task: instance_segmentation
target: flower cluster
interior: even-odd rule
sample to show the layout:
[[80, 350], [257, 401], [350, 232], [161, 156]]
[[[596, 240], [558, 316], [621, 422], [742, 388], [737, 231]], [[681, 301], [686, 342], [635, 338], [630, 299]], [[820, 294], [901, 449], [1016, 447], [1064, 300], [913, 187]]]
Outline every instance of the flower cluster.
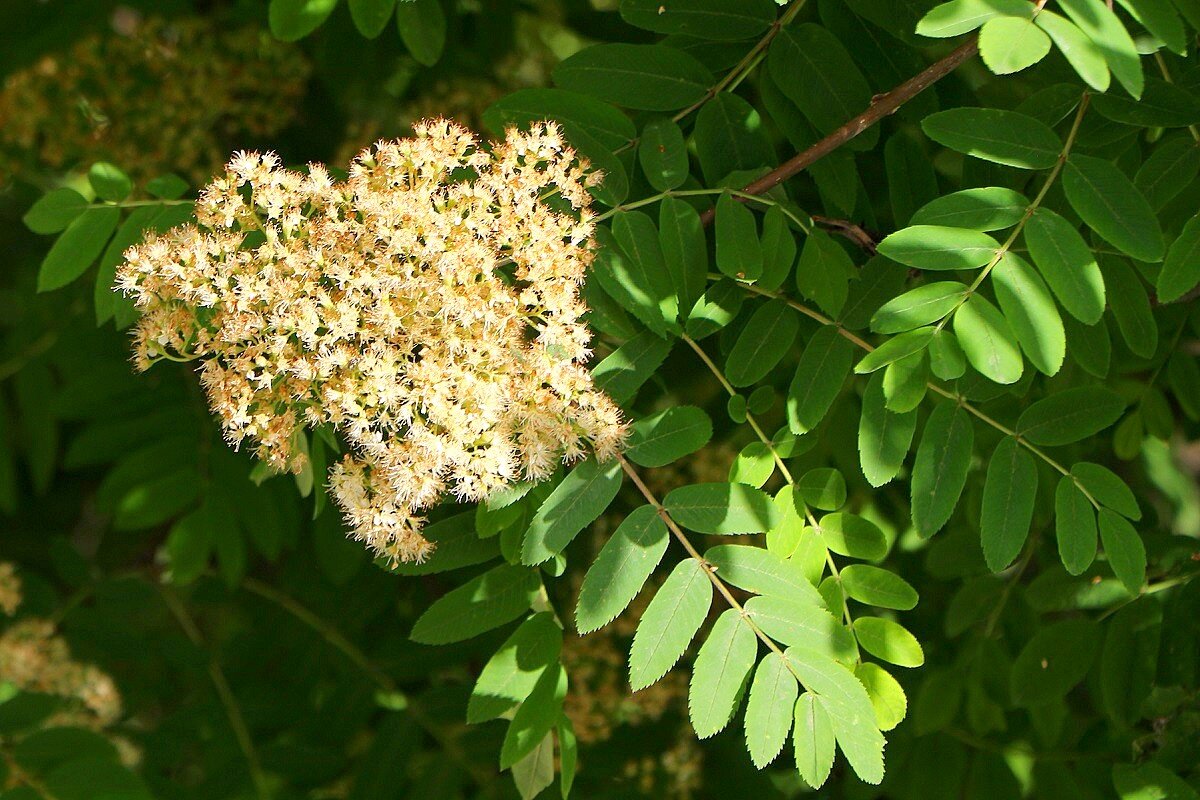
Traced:
[[[77, 726], [99, 731], [117, 722], [122, 714], [121, 696], [112, 678], [98, 667], [73, 660], [67, 643], [58, 633], [52, 620], [36, 617], [26, 617], [10, 624], [0, 636], [0, 683], [10, 684], [19, 690], [51, 694], [67, 699], [68, 703], [43, 723], [45, 727], [62, 726]], [[8, 617], [15, 614], [23, 599], [22, 585], [13, 562], [0, 562], [0, 608]], [[136, 751], [122, 742], [118, 748], [135, 760]]]
[[65, 53], [46, 56], [26, 69], [9, 76], [0, 88], [0, 174], [17, 174], [32, 170], [64, 170], [89, 161], [110, 160], [138, 177], [150, 176], [165, 165], [200, 183], [220, 167], [230, 147], [274, 134], [290, 122], [307, 80], [309, 65], [295, 47], [287, 46], [254, 28], [226, 29], [211, 19], [140, 20], [128, 12], [114, 20], [114, 32], [82, 38]]
[[579, 289], [593, 255], [588, 186], [595, 180], [552, 124], [543, 123], [486, 146], [453, 122], [419, 122], [413, 138], [378, 144], [356, 157], [345, 181], [334, 181], [323, 167], [311, 164], [306, 173], [283, 169], [274, 155], [236, 154], [225, 174], [205, 188], [197, 205], [197, 224], [179, 227], [129, 250], [118, 272], [118, 287], [133, 298], [143, 314], [135, 332], [135, 360], [142, 369], [161, 357], [201, 360], [201, 381], [231, 443], [252, 442], [259, 456], [278, 469], [302, 469], [304, 428], [331, 425], [352, 451], [330, 471], [331, 490], [360, 540], [389, 560], [419, 560], [430, 552], [419, 513], [449, 494], [476, 502], [518, 479], [542, 480], [563, 460], [579, 459], [591, 448], [603, 459], [617, 453], [627, 432], [618, 407], [594, 386], [585, 364], [591, 353]]

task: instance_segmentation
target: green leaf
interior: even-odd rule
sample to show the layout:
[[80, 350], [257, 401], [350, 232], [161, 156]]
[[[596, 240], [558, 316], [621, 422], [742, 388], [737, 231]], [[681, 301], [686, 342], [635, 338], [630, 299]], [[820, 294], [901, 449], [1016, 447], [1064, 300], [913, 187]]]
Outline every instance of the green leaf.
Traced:
[[1029, 18], [1032, 14], [1032, 6], [1024, 0], [952, 0], [935, 6], [922, 17], [916, 28], [918, 34], [929, 37], [946, 38], [957, 36], [975, 30], [991, 19], [1002, 16]]
[[885, 303], [871, 318], [871, 330], [879, 333], [893, 334], [911, 330], [940, 320], [960, 303], [969, 289], [965, 285], [956, 281], [940, 281], [916, 287]]
[[970, 465], [973, 443], [973, 430], [968, 413], [952, 403], [940, 403], [932, 412], [925, 426], [917, 452], [911, 480], [911, 507], [913, 521], [919, 535], [924, 538], [929, 538], [944, 526], [952, 514], [962, 492]]
[[1060, 15], [1043, 8], [1034, 19], [1036, 25], [1048, 34], [1055, 45], [1079, 76], [1090, 86], [1098, 92], [1106, 91], [1110, 83], [1110, 74], [1103, 51], [1076, 25]]
[[869, 662], [864, 662], [855, 667], [855, 675], [864, 686], [869, 694], [875, 713], [877, 727], [882, 731], [890, 730], [897, 726], [907, 715], [907, 698], [902, 687], [896, 679], [879, 665]]
[[541, 505], [533, 516], [522, 544], [522, 562], [529, 565], [540, 564], [561, 552], [582, 529], [594, 521], [608, 508], [620, 489], [623, 474], [619, 460], [614, 459], [605, 464], [598, 463], [594, 457], [590, 457], [574, 468]]
[[823, 602], [815, 587], [807, 580], [799, 564], [782, 558], [760, 547], [752, 545], [718, 545], [708, 549], [704, 555], [705, 560], [715, 567], [718, 575], [724, 582], [753, 593], [805, 601], [819, 607]]
[[[1169, 49], [1182, 56], [1187, 52], [1187, 35], [1181, 20], [1170, 0], [1119, 0], [1126, 11], [1152, 35], [1166, 44]], [[1189, 0], [1183, 0], [1184, 4]]]
[[985, 64], [994, 74], [1005, 75], [1021, 71], [1041, 61], [1050, 52], [1051, 40], [1030, 18], [998, 16], [989, 20], [983, 25], [979, 35], [979, 51]]
[[1014, 661], [1010, 674], [1010, 692], [1014, 703], [1031, 708], [1062, 697], [1085, 677], [1095, 658], [1100, 642], [1100, 632], [1096, 623], [1085, 619], [1074, 619], [1052, 624], [1042, 628], [1031, 638]]
[[882, 256], [874, 255], [861, 267], [857, 278], [851, 281], [846, 304], [840, 319], [843, 327], [849, 330], [859, 330], [867, 327], [871, 316], [883, 303], [902, 292], [907, 282], [909, 270], [902, 266]]
[[983, 554], [989, 570], [999, 572], [1005, 569], [1017, 558], [1028, 537], [1034, 509], [1038, 484], [1036, 465], [1031, 455], [1012, 437], [1005, 437], [993, 452], [989, 462], [983, 493], [980, 526]]
[[[768, 69], [777, 86], [798, 108], [820, 134], [827, 135], [864, 111], [870, 105], [872, 94], [870, 86], [841, 42], [825, 28], [815, 24], [794, 24], [780, 29], [768, 52]], [[850, 148], [866, 150], [875, 146], [878, 136], [878, 128], [870, 128], [850, 143]]]
[[1154, 262], [1163, 260], [1165, 246], [1158, 220], [1149, 204], [1130, 180], [1110, 160], [1074, 154], [1067, 161], [1062, 177], [1063, 189], [1071, 205], [1089, 227], [1120, 250], [1141, 261]]
[[934, 199], [916, 211], [911, 220], [911, 224], [939, 226], [985, 231], [1000, 230], [1011, 227], [1021, 221], [1030, 202], [1025, 196], [1011, 189], [1000, 187], [982, 187], [962, 190]]
[[1157, 348], [1158, 340], [1158, 329], [1147, 292], [1137, 273], [1123, 258], [1103, 257], [1100, 263], [1109, 291], [1109, 305], [1125, 343], [1134, 354], [1145, 359], [1152, 358]]
[[605, 626], [625, 610], [639, 592], [666, 552], [669, 539], [667, 527], [655, 508], [647, 504], [636, 509], [625, 518], [602, 548], [583, 579], [575, 612], [576, 628], [580, 634], [586, 634]]
[[559, 719], [557, 730], [560, 752], [559, 760], [561, 795], [563, 800], [569, 799], [576, 773], [578, 758], [578, 744], [577, 737], [569, 717], [564, 714]]
[[669, 118], [661, 117], [652, 120], [644, 126], [638, 148], [639, 161], [650, 185], [658, 191], [667, 191], [677, 188], [687, 179], [689, 167], [685, 141], [682, 132], [677, 124]]
[[587, 94], [631, 109], [653, 111], [676, 111], [700, 100], [714, 82], [713, 76], [705, 66], [688, 53], [662, 45], [622, 44], [595, 44], [563, 60], [553, 71], [554, 82], [562, 88]]
[[1200, 122], [1200, 100], [1187, 91], [1160, 79], [1148, 78], [1141, 99], [1136, 100], [1113, 94], [1098, 95], [1093, 101], [1097, 112], [1108, 119], [1128, 125], [1140, 127], [1185, 127]]
[[582, 94], [561, 89], [543, 88], [519, 89], [501, 98], [483, 113], [483, 121], [495, 135], [502, 135], [506, 126], [513, 125], [527, 129], [532, 123], [548, 119], [558, 121], [571, 141], [577, 133], [582, 132], [606, 150], [611, 151], [628, 145], [638, 134], [633, 122], [623, 113], [611, 105]]
[[1109, 508], [1101, 508], [1098, 515], [1100, 537], [1110, 566], [1114, 573], [1130, 593], [1135, 595], [1139, 594], [1144, 583], [1147, 563], [1145, 549], [1140, 536], [1131, 524], [1123, 517]]
[[954, 313], [953, 330], [969, 363], [984, 376], [997, 383], [1010, 384], [1020, 379], [1024, 369], [1022, 357], [1017, 340], [1008, 322], [998, 309], [985, 298], [975, 293]]
[[966, 357], [955, 335], [949, 330], [943, 329], [935, 334], [929, 344], [928, 350], [930, 359], [930, 368], [934, 375], [943, 380], [955, 380], [965, 375], [966, 365]]
[[793, 711], [799, 692], [797, 680], [788, 669], [783, 656], [774, 652], [769, 652], [758, 665], [751, 683], [745, 714], [745, 737], [751, 760], [758, 769], [763, 769], [779, 755], [792, 729]]
[[1107, 326], [1103, 324], [1087, 326], [1069, 317], [1063, 319], [1068, 333], [1068, 354], [1086, 373], [1102, 379], [1107, 377], [1111, 358], [1111, 343]]
[[1065, 219], [1056, 213], [1040, 207], [1028, 220], [1024, 234], [1031, 258], [1064, 308], [1074, 317], [1087, 325], [1092, 325], [1099, 321], [1105, 308], [1105, 289], [1103, 277], [1092, 251], [1075, 228]]
[[827, 548], [837, 554], [853, 558], [872, 561], [881, 559], [886, 555], [888, 546], [886, 537], [874, 523], [861, 516], [845, 512], [836, 512], [824, 516], [820, 521], [818, 529], [821, 539]]
[[757, 639], [755, 633], [743, 619], [740, 610], [729, 608], [718, 617], [696, 658], [688, 694], [689, 717], [697, 737], [702, 739], [711, 737], [726, 727], [738, 706], [749, 675], [757, 656]]
[[544, 673], [557, 664], [562, 646], [563, 635], [551, 612], [540, 612], [529, 617], [512, 633], [482, 668], [468, 702], [466, 716], [467, 722], [473, 724], [501, 716], [526, 699]]
[[854, 639], [849, 630], [837, 619], [822, 607], [813, 605], [800, 598], [781, 598], [769, 596], [755, 596], [744, 603], [745, 612], [759, 629], [772, 639], [783, 644], [796, 646], [831, 659], [853, 661], [856, 655]]
[[1059, 481], [1055, 494], [1055, 527], [1059, 553], [1064, 566], [1071, 575], [1081, 575], [1092, 563], [1096, 554], [1098, 537], [1096, 514], [1091, 503], [1070, 476], [1065, 476]]
[[660, 206], [659, 233], [660, 243], [667, 269], [674, 287], [681, 313], [693, 308], [706, 289], [708, 264], [707, 245], [699, 214], [690, 204], [675, 198], [664, 198]]
[[397, 27], [401, 38], [412, 57], [419, 63], [425, 66], [431, 66], [439, 60], [443, 52], [446, 40], [447, 22], [439, 0], [404, 0], [396, 4], [396, 16]]
[[917, 421], [917, 411], [900, 414], [887, 410], [883, 387], [883, 374], [876, 374], [871, 377], [864, 392], [862, 412], [858, 435], [858, 448], [863, 475], [871, 485], [878, 488], [890, 482], [897, 474], [910, 447]]
[[779, 206], [770, 206], [764, 215], [761, 241], [763, 254], [763, 273], [756, 282], [759, 287], [771, 291], [779, 288], [785, 283], [795, 262], [797, 249], [794, 236], [789, 228], [785, 214]]
[[624, 403], [633, 398], [638, 388], [652, 376], [665, 359], [673, 343], [649, 332], [642, 332], [624, 344], [600, 362], [593, 370], [593, 376], [597, 389], [605, 393], [618, 403]]
[[769, 495], [756, 488], [740, 483], [718, 483], [690, 484], [673, 490], [666, 497], [663, 504], [670, 516], [682, 526], [701, 533], [716, 534], [738, 534], [766, 532], [777, 525], [777, 512]]
[[1077, 462], [1071, 468], [1071, 474], [1093, 498], [1103, 505], [1132, 520], [1141, 520], [1142, 513], [1132, 490], [1122, 479], [1106, 467], [1088, 462]]
[[634, 636], [629, 660], [630, 680], [633, 691], [637, 691], [658, 681], [678, 661], [703, 623], [711, 604], [713, 588], [702, 565], [695, 559], [687, 558], [676, 566], [650, 602], [642, 616]]
[[1032, 404], [1020, 415], [1015, 430], [1021, 436], [1034, 444], [1052, 446], [1068, 444], [1092, 436], [1116, 422], [1124, 411], [1125, 403], [1121, 396], [1103, 386], [1090, 385], [1069, 388], [1055, 393]]
[[310, 34], [323, 23], [337, 4], [337, 0], [271, 0], [268, 13], [269, 26], [272, 34], [277, 38], [287, 42], [296, 41]]
[[928, 346], [934, 335], [934, 327], [926, 327], [896, 335], [869, 353], [854, 368], [855, 373], [862, 374], [871, 373], [902, 359], [922, 351]]
[[928, 387], [929, 375], [929, 363], [926, 351], [913, 354], [891, 364], [884, 370], [883, 385], [886, 406], [889, 410], [899, 413], [905, 413], [915, 410], [924, 398]]
[[207, 509], [201, 508], [178, 519], [172, 527], [165, 542], [165, 550], [169, 571], [167, 575], [171, 583], [180, 586], [188, 584], [200, 576], [208, 566], [213, 544], [213, 521], [212, 516]]
[[754, 281], [761, 274], [763, 265], [761, 246], [753, 213], [726, 191], [719, 198], [716, 207], [716, 263], [719, 270], [730, 278], [745, 281]]
[[910, 610], [917, 605], [918, 595], [915, 589], [906, 581], [894, 573], [875, 566], [860, 564], [852, 564], [843, 568], [840, 574], [841, 584], [847, 596], [859, 602], [873, 606], [898, 610]]
[[922, 128], [931, 139], [955, 151], [993, 162], [1025, 169], [1050, 169], [1057, 161], [1063, 146], [1057, 135], [1046, 125], [1031, 117], [1017, 112], [992, 108], [959, 107], [935, 113], [922, 121]]
[[53, 234], [65, 229], [88, 208], [88, 201], [76, 191], [68, 188], [57, 188], [40, 197], [22, 218], [25, 225], [32, 231], [39, 234]]
[[794, 744], [796, 764], [802, 780], [813, 788], [820, 788], [828, 778], [835, 759], [835, 736], [830, 718], [824, 707], [813, 693], [807, 691], [796, 701], [794, 715], [795, 727]]
[[515, 787], [522, 800], [533, 800], [554, 782], [554, 738], [552, 732], [547, 732], [531, 751], [512, 764], [511, 771]]
[[758, 36], [775, 20], [775, 5], [769, 0], [688, 0], [688, 2], [664, 4], [659, 0], [621, 0], [620, 15], [630, 25], [663, 34], [677, 34], [715, 41], [738, 41]]
[[1134, 178], [1135, 185], [1154, 209], [1159, 210], [1192, 183], [1200, 173], [1200, 150], [1191, 138], [1180, 135], [1172, 139], [1164, 139], [1149, 155], [1142, 164]]
[[1157, 298], [1160, 304], [1177, 300], [1200, 283], [1200, 216], [1193, 216], [1184, 226], [1181, 233], [1168, 250], [1163, 266], [1156, 283]]
[[746, 323], [729, 354], [725, 370], [726, 377], [734, 387], [744, 387], [752, 385], [763, 379], [783, 358], [791, 348], [800, 327], [800, 317], [785, 300], [776, 298], [771, 300], [759, 307]]
[[[612, 233], [625, 258], [623, 265], [611, 262], [613, 276], [619, 281], [634, 303], [630, 310], [646, 321], [651, 329], [661, 332], [674, 323], [678, 315], [678, 302], [659, 242], [659, 233], [652, 219], [642, 211], [619, 211], [612, 221]], [[602, 285], [608, 287], [601, 273]]]
[[832, 511], [839, 509], [845, 504], [847, 495], [845, 479], [836, 468], [815, 468], [808, 471], [797, 481], [795, 489], [806, 504], [818, 509]]
[[96, 162], [90, 168], [88, 174], [88, 181], [99, 199], [114, 202], [118, 202], [127, 198], [132, 191], [132, 183], [129, 177], [116, 166], [108, 162]]
[[1120, 800], [1196, 800], [1200, 795], [1190, 784], [1162, 765], [1151, 761], [1136, 766], [1128, 764], [1116, 764], [1113, 768], [1113, 784]]
[[860, 645], [869, 653], [889, 663], [904, 667], [915, 668], [924, 664], [924, 653], [917, 639], [902, 626], [892, 620], [878, 617], [859, 617], [854, 622], [854, 630]]
[[567, 692], [567, 673], [557, 662], [545, 670], [531, 691], [518, 708], [507, 730], [502, 746], [499, 763], [502, 770], [509, 768], [534, 751], [555, 725], [562, 712], [562, 705]]
[[509, 622], [527, 610], [535, 598], [541, 586], [537, 571], [525, 567], [503, 564], [480, 575], [439, 598], [417, 620], [410, 634], [411, 640], [424, 644], [446, 644], [465, 640]]
[[861, 682], [845, 667], [818, 654], [790, 647], [784, 655], [799, 676], [801, 684], [810, 692], [814, 693], [827, 713], [837, 742], [858, 777], [867, 783], [878, 784], [883, 778], [883, 756], [884, 738], [875, 725], [875, 714], [869, 697]]
[[789, 430], [798, 436], [815, 429], [825, 417], [841, 390], [849, 373], [853, 354], [853, 345], [843, 337], [835, 326], [822, 326], [810, 339], [802, 354], [788, 391], [786, 407]]
[[394, 12], [397, 0], [349, 0], [349, 8], [353, 22], [360, 33], [368, 39], [373, 39], [380, 35], [383, 31]]
[[979, 231], [935, 225], [915, 225], [892, 233], [878, 244], [879, 253], [907, 266], [928, 270], [948, 270], [971, 269], [983, 266], [992, 260], [999, 249], [999, 244], [990, 236]]
[[774, 164], [776, 160], [773, 150], [765, 134], [762, 120], [757, 110], [745, 100], [734, 94], [722, 92], [703, 105], [697, 115], [693, 131], [693, 139], [703, 175], [709, 185], [716, 185], [732, 172], [740, 170], [753, 170]]
[[1056, 375], [1065, 360], [1066, 348], [1065, 331], [1062, 320], [1047, 285], [1028, 263], [1015, 254], [1008, 252], [1003, 255], [991, 274], [992, 283], [1001, 309], [1024, 353], [1038, 370], [1047, 375]]
[[775, 469], [774, 455], [767, 444], [755, 441], [748, 444], [740, 451], [730, 469], [729, 480], [760, 488], [769, 480]]
[[1089, 37], [1103, 54], [1113, 74], [1127, 91], [1135, 98], [1141, 97], [1144, 80], [1139, 54], [1132, 39], [1119, 19], [1107, 5], [1090, 0], [1060, 0], [1060, 6], [1077, 26]]
[[498, 542], [494, 539], [481, 539], [476, 531], [470, 514], [458, 514], [451, 517], [426, 525], [420, 533], [436, 546], [432, 556], [422, 562], [401, 562], [385, 567], [394, 574], [410, 576], [440, 573], [489, 561], [499, 554]]
[[673, 407], [634, 422], [631, 426], [631, 431], [625, 455], [639, 465], [649, 467], [662, 467], [692, 453], [704, 446], [712, 438], [712, 424], [707, 414], [702, 410], [693, 406], [682, 405]]
[[854, 266], [846, 252], [828, 234], [814, 227], [806, 238], [796, 272], [796, 284], [799, 291], [806, 297], [812, 300], [825, 312], [834, 318], [839, 315], [847, 299], [849, 278], [855, 274]]
[[87, 209], [69, 224], [42, 261], [37, 280], [37, 291], [42, 292], [50, 291], [66, 286], [81, 276], [101, 254], [120, 220], [120, 210], [115, 207], [97, 207]]
[[917, 136], [897, 135], [888, 138], [884, 148], [884, 163], [890, 204], [895, 225], [899, 227], [910, 224], [912, 215], [918, 207], [937, 197], [939, 193], [936, 174], [924, 144]]

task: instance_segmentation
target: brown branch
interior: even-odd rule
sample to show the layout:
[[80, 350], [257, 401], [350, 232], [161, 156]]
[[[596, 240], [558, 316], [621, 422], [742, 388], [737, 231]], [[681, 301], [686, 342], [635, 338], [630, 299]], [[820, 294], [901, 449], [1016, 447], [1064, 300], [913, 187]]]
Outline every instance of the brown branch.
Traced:
[[[888, 92], [874, 97], [867, 109], [830, 134], [742, 189], [742, 193], [754, 195], [761, 194], [800, 172], [897, 110], [905, 103], [948, 74], [979, 51], [976, 36], [918, 74]], [[701, 217], [706, 226], [711, 223], [715, 213], [715, 209], [709, 209]]]
[[828, 217], [814, 214], [810, 216], [814, 222], [822, 227], [845, 238], [869, 255], [874, 255], [877, 250], [877, 244], [876, 237], [858, 224], [845, 219]]

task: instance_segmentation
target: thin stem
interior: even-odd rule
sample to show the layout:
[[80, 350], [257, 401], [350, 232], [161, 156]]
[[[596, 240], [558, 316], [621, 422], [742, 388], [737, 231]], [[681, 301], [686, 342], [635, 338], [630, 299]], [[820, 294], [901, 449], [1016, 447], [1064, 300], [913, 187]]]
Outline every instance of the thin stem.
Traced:
[[631, 463], [622, 455], [618, 455], [622, 468], [648, 503], [654, 508], [676, 540], [682, 545], [689, 556], [697, 562], [714, 587], [730, 607], [738, 611], [742, 620], [769, 649], [780, 656], [788, 669], [803, 686], [803, 681], [777, 644], [760, 629], [726, 585], [716, 574], [714, 567], [697, 551], [681, 528], [645, 483]]
[[[747, 411], [745, 415], [746, 420], [761, 442], [771, 454], [775, 463], [788, 485], [795, 488], [795, 481], [793, 476], [771, 438], [766, 433], [752, 413]], [[709, 369], [731, 397], [738, 394], [723, 372], [693, 338], [684, 334], [682, 338]], [[840, 586], [841, 582], [840, 572], [829, 550], [825, 548], [826, 562], [830, 569], [831, 575]], [[853, 619], [843, 591], [841, 595], [843, 615], [847, 625], [853, 626]], [[821, 527], [810, 510], [805, 506], [805, 517], [814, 530], [820, 532]]]
[[[262, 800], [267, 800], [272, 794], [239, 705], [214, 653], [209, 651], [208, 673], [245, 759], [258, 797]], [[158, 592], [188, 638], [197, 648], [207, 649], [202, 634], [182, 602], [172, 589], [160, 583], [155, 583]]]

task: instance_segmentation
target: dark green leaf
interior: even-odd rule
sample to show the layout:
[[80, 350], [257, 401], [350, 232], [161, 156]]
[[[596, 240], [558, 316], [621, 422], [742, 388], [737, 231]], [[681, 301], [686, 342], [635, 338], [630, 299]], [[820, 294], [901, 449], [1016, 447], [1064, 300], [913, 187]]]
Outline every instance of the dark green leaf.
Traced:
[[1065, 568], [1072, 575], [1082, 574], [1091, 564], [1095, 557], [1097, 548], [1097, 526], [1096, 513], [1091, 503], [1069, 475], [1059, 480], [1055, 495], [1055, 527], [1060, 557]]
[[1076, 619], [1052, 624], [1040, 629], [1024, 647], [1013, 664], [1010, 676], [1010, 690], [1013, 701], [1019, 705], [1033, 707], [1062, 697], [1085, 677], [1095, 658], [1100, 642], [1098, 625], [1090, 620]]
[[716, 261], [718, 269], [730, 278], [745, 281], [753, 281], [761, 275], [763, 263], [761, 247], [758, 237], [754, 215], [747, 207], [726, 192], [721, 195], [717, 203], [715, 227], [716, 233]]
[[1105, 288], [1102, 274], [1091, 250], [1075, 228], [1061, 216], [1045, 208], [1039, 208], [1028, 221], [1024, 233], [1031, 257], [1057, 298], [1071, 315], [1087, 325], [1094, 325], [1101, 317], [1105, 307]]
[[670, 516], [682, 526], [701, 533], [718, 534], [740, 534], [765, 532], [776, 527], [778, 513], [769, 495], [756, 488], [741, 483], [704, 483], [680, 487], [671, 491], [666, 497], [663, 504]]
[[1102, 386], [1092, 385], [1069, 388], [1055, 393], [1033, 404], [1022, 413], [1016, 425], [1016, 433], [1034, 444], [1051, 446], [1067, 444], [1093, 435], [1115, 423], [1125, 409], [1125, 403], [1121, 396]]
[[1168, 251], [1156, 284], [1157, 298], [1160, 303], [1171, 302], [1178, 299], [1200, 283], [1200, 216], [1195, 216], [1188, 220], [1179, 236], [1172, 244]]
[[593, 368], [593, 375], [597, 388], [607, 394], [618, 403], [625, 403], [634, 396], [637, 390], [660, 366], [671, 349], [672, 343], [649, 332], [643, 332], [624, 344]]
[[648, 467], [661, 467], [692, 453], [704, 446], [712, 438], [712, 424], [707, 414], [699, 408], [684, 405], [673, 407], [633, 423], [625, 454], [631, 460], [640, 465]]
[[999, 572], [1007, 568], [1018, 556], [1028, 537], [1032, 520], [1038, 484], [1036, 466], [1031, 455], [1011, 437], [1005, 437], [993, 452], [989, 462], [984, 488], [980, 520], [981, 542], [985, 560], [991, 572]]
[[832, 317], [838, 317], [848, 296], [848, 281], [855, 273], [853, 264], [844, 250], [828, 234], [814, 227], [806, 238], [796, 272], [796, 286], [803, 295], [817, 303], [820, 308]]
[[468, 639], [511, 621], [528, 609], [542, 586], [537, 571], [526, 567], [505, 564], [496, 567], [440, 597], [422, 614], [413, 627], [410, 638], [422, 644], [447, 644]]
[[1071, 205], [1089, 227], [1120, 250], [1141, 261], [1156, 262], [1163, 259], [1165, 246], [1158, 220], [1149, 204], [1130, 180], [1110, 160], [1074, 154], [1068, 159], [1062, 176], [1063, 188]]
[[685, 141], [682, 133], [677, 124], [668, 118], [655, 118], [644, 126], [638, 148], [639, 160], [649, 183], [654, 188], [660, 191], [667, 191], [678, 187], [687, 179], [689, 167]]
[[916, 410], [901, 415], [886, 408], [882, 374], [874, 374], [870, 379], [864, 393], [862, 413], [858, 435], [858, 446], [862, 470], [868, 482], [875, 487], [883, 486], [896, 476], [910, 447], [917, 420]]
[[81, 276], [101, 254], [120, 220], [120, 210], [115, 207], [98, 207], [88, 209], [69, 224], [42, 261], [37, 280], [38, 292], [50, 291], [66, 286]]
[[1101, 508], [1098, 515], [1100, 536], [1108, 562], [1114, 573], [1131, 594], [1137, 595], [1145, 582], [1145, 576], [1147, 563], [1145, 549], [1140, 536], [1130, 523], [1123, 517], [1109, 508]]
[[405, 0], [396, 4], [396, 20], [401, 39], [415, 60], [422, 65], [431, 66], [439, 60], [443, 52], [446, 40], [447, 22], [439, 0]]
[[763, 379], [779, 362], [791, 348], [799, 329], [800, 323], [799, 315], [783, 299], [774, 299], [761, 306], [747, 322], [730, 352], [726, 365], [726, 377], [735, 388], [749, 386]]
[[693, 132], [697, 155], [707, 184], [716, 185], [730, 173], [739, 170], [750, 170], [775, 164], [776, 158], [766, 137], [761, 117], [755, 108], [736, 94], [720, 93], [701, 108], [697, 116]]
[[620, 11], [622, 18], [633, 26], [664, 34], [677, 34], [718, 41], [738, 41], [759, 35], [775, 20], [775, 7], [771, 0], [689, 0], [677, 3], [664, 3], [660, 0], [621, 0]]
[[676, 111], [700, 99], [714, 82], [712, 74], [691, 55], [664, 45], [600, 44], [585, 49], [561, 62], [553, 71], [554, 80], [560, 87], [590, 95], [632, 109], [654, 111]]
[[973, 445], [973, 429], [966, 411], [947, 401], [938, 405], [928, 419], [919, 444], [914, 465], [911, 484], [911, 506], [913, 521], [919, 535], [928, 539], [944, 526], [954, 511], [965, 483], [970, 464]]
[[337, 0], [271, 0], [268, 15], [270, 30], [274, 36], [284, 41], [296, 41], [310, 34], [323, 23], [337, 4]]
[[789, 387], [787, 399], [787, 418], [790, 432], [800, 435], [815, 429], [828, 412], [839, 393], [849, 373], [853, 354], [853, 345], [841, 335], [837, 328], [831, 325], [820, 328], [812, 337], [802, 353], [795, 375]]
[[63, 230], [88, 209], [88, 201], [75, 190], [67, 188], [58, 188], [49, 192], [38, 199], [22, 219], [25, 225], [34, 232], [40, 234], [52, 234]]
[[349, 0], [349, 8], [354, 25], [365, 38], [372, 39], [380, 35], [383, 31], [394, 12], [397, 0]]
[[975, 108], [959, 107], [936, 113], [922, 120], [922, 128], [931, 139], [951, 149], [989, 161], [1025, 169], [1048, 169], [1054, 166], [1063, 147], [1060, 139], [1049, 127], [1033, 118], [1016, 112], [992, 108]]
[[487, 662], [480, 673], [468, 702], [466, 718], [469, 723], [476, 723], [498, 717], [525, 700], [543, 674], [558, 661], [562, 646], [563, 634], [550, 612], [542, 612], [531, 616], [520, 625]]

